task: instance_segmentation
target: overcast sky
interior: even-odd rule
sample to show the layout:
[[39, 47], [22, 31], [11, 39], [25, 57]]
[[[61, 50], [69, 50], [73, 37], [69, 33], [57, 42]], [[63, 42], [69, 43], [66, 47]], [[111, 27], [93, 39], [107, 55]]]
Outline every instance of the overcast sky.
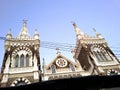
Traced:
[[[75, 44], [76, 42], [76, 38], [73, 26], [72, 27], [71, 21], [75, 21], [77, 25], [83, 32], [88, 34], [89, 35], [94, 36], [95, 34], [93, 30], [94, 27], [98, 32], [102, 34], [102, 35], [105, 39], [110, 47], [120, 47], [120, 40], [119, 42], [120, 36], [120, 0], [0, 0], [0, 27], [1, 31], [0, 36], [4, 38], [11, 27], [11, 32], [13, 36], [14, 37], [18, 36], [22, 27], [23, 21], [21, 20], [27, 20], [27, 27], [29, 32], [32, 37], [36, 28], [40, 36], [40, 40], [42, 41], [46, 41], [64, 43], [68, 43]], [[41, 61], [43, 57], [48, 64], [50, 62], [49, 61], [53, 59], [53, 58], [56, 54], [56, 50], [53, 50], [45, 48], [40, 47], [40, 53]], [[0, 58], [0, 67], [3, 60], [4, 54], [4, 40], [0, 40], [0, 49], [1, 47], [0, 53], [1, 57]], [[67, 58], [71, 58], [71, 56], [67, 54], [71, 53], [69, 52], [65, 52], [61, 51]]]

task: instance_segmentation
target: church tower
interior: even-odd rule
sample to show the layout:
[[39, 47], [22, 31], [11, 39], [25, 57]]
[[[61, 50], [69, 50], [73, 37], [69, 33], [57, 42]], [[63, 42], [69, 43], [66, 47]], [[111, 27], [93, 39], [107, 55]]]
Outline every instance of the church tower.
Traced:
[[88, 75], [107, 75], [120, 74], [120, 64], [118, 59], [109, 47], [107, 43], [103, 37], [102, 38], [101, 34], [97, 33], [95, 29], [94, 30], [96, 34], [95, 36], [91, 36], [87, 35], [79, 29], [75, 22], [73, 22], [73, 26], [75, 30], [76, 34], [76, 47], [74, 51], [74, 56], [80, 63], [82, 67], [85, 71], [87, 74]]
[[5, 46], [4, 44], [5, 50], [5, 52], [3, 60], [1, 72], [2, 76], [1, 81], [1, 87], [3, 87], [16, 86], [29, 84], [41, 81], [41, 76], [40, 59], [39, 50], [40, 44], [39, 35], [36, 30], [35, 33], [33, 37], [30, 37], [30, 36], [27, 29], [26, 21], [24, 19], [23, 24], [23, 26], [21, 30], [21, 31], [17, 37], [13, 37], [11, 33], [12, 32], [8, 32], [7, 36], [6, 34]]

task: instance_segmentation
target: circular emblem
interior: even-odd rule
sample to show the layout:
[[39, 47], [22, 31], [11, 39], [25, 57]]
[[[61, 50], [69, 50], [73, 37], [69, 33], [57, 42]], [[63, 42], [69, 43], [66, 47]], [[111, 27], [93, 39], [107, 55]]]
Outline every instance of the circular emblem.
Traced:
[[67, 61], [65, 59], [61, 58], [60, 58], [56, 60], [56, 64], [60, 67], [64, 67], [67, 66]]

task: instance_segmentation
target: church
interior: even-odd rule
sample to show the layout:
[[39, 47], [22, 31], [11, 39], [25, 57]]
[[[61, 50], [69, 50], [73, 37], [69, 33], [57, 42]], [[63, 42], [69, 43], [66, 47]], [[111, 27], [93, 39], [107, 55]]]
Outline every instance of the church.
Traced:
[[27, 22], [23, 20], [23, 25], [18, 36], [14, 37], [13, 37], [11, 32], [7, 32], [4, 47], [5, 51], [1, 69], [0, 78], [0, 87], [13, 87], [17, 86], [30, 84], [38, 82], [48, 81], [53, 80], [66, 79], [77, 77], [89, 76], [96, 75], [100, 76], [115, 75], [119, 75], [120, 73], [120, 64], [119, 60], [112, 51], [108, 45], [106, 41], [102, 36], [101, 34], [95, 31], [96, 35], [94, 36], [90, 36], [86, 34], [82, 31], [80, 29], [76, 24], [75, 22], [72, 23], [74, 31], [75, 31], [76, 35], [76, 44], [75, 48], [71, 51], [73, 54], [74, 61], [68, 58], [70, 57], [64, 56], [61, 52], [57, 52], [56, 56], [53, 57], [55, 58], [51, 58], [51, 62], [50, 63], [46, 65], [43, 59], [43, 64], [41, 64], [40, 59], [40, 53], [39, 48], [40, 50], [40, 43], [39, 34], [36, 30], [33, 36], [30, 36], [30, 35], [27, 28]]

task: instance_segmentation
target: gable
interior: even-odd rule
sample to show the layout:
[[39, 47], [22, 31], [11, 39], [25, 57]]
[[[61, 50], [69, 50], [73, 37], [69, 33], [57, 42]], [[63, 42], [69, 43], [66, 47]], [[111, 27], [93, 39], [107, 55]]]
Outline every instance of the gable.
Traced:
[[59, 54], [61, 53], [57, 54], [53, 60], [47, 65], [46, 69], [50, 69], [52, 65], [55, 65], [56, 69], [63, 68], [69, 68], [70, 63], [71, 64], [75, 66], [76, 66], [76, 63], [72, 62], [73, 61], [67, 58], [61, 54]]

